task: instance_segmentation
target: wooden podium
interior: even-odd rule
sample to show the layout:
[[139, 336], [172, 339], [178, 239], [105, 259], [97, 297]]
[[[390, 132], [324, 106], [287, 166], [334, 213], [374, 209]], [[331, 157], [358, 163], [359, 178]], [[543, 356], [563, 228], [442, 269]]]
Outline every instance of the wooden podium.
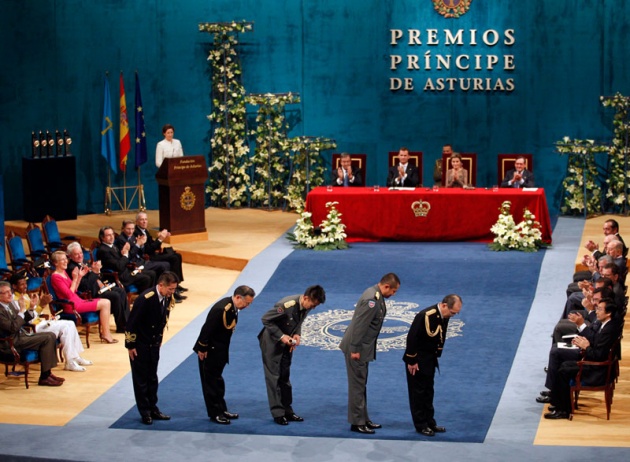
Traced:
[[[168, 229], [173, 236], [185, 234], [206, 233], [205, 220], [205, 183], [208, 177], [208, 170], [204, 156], [186, 156], [174, 158], [165, 158], [156, 175], [156, 179], [159, 186], [159, 213], [160, 229]], [[207, 234], [202, 238], [207, 240]]]

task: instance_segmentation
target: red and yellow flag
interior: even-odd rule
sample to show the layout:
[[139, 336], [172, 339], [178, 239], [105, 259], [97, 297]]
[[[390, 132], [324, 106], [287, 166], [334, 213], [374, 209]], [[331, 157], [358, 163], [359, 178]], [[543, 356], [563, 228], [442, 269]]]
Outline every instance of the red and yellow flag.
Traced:
[[119, 165], [122, 172], [126, 171], [126, 166], [128, 154], [130, 150], [130, 139], [128, 122], [126, 101], [123, 78], [123, 75], [121, 71], [120, 78], [120, 161]]

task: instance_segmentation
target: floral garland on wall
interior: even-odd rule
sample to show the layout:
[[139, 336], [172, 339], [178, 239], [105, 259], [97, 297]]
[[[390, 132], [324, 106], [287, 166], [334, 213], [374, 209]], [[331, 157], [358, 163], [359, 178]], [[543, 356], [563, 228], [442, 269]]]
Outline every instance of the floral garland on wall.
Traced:
[[226, 23], [199, 23], [199, 30], [213, 34], [213, 46], [209, 53], [208, 60], [211, 66], [212, 80], [212, 112], [208, 117], [212, 126], [211, 146], [212, 150], [212, 160], [209, 169], [210, 175], [209, 184], [206, 190], [213, 204], [221, 206], [242, 206], [247, 204], [250, 179], [248, 172], [250, 166], [249, 155], [249, 147], [246, 141], [246, 113], [245, 90], [241, 82], [241, 68], [236, 49], [238, 42], [238, 34], [252, 30], [252, 24], [245, 21]]
[[602, 191], [598, 179], [598, 172], [594, 154], [608, 152], [608, 147], [595, 144], [594, 140], [587, 140], [571, 139], [566, 135], [562, 140], [555, 143], [557, 152], [561, 154], [568, 154], [568, 162], [567, 173], [562, 183], [564, 192], [563, 203], [561, 207], [562, 213], [576, 212], [583, 213], [586, 204], [586, 215], [600, 213], [602, 209]]
[[539, 222], [535, 220], [535, 215], [525, 207], [523, 213], [523, 220], [516, 224], [511, 213], [511, 201], [504, 201], [499, 209], [500, 213], [498, 220], [492, 227], [491, 231], [495, 236], [493, 242], [489, 244], [491, 250], [498, 251], [517, 250], [527, 252], [536, 252], [539, 248], [543, 248], [549, 246], [542, 239], [541, 226]]
[[328, 211], [326, 219], [324, 219], [319, 227], [314, 227], [311, 219], [312, 215], [310, 212], [302, 211], [300, 217], [297, 221], [294, 233], [288, 233], [287, 237], [293, 244], [295, 248], [302, 249], [325, 250], [338, 250], [347, 249], [348, 245], [346, 241], [345, 226], [342, 222], [341, 215], [336, 208], [337, 202], [327, 202], [326, 207]]
[[630, 103], [630, 98], [617, 93], [612, 97], [600, 97], [603, 107], [613, 107], [616, 111], [613, 119], [614, 133], [612, 144], [608, 151], [610, 163], [608, 176], [606, 179], [607, 187], [606, 197], [611, 204], [613, 212], [620, 213], [624, 211], [628, 202], [628, 189], [630, 186], [630, 172], [627, 171], [627, 146], [630, 135], [630, 126], [628, 122]]
[[337, 146], [335, 141], [327, 138], [301, 136], [289, 140], [290, 144], [290, 150], [294, 152], [291, 167], [291, 172], [285, 198], [287, 199], [289, 208], [299, 211], [304, 209], [307, 188], [313, 188], [324, 184], [324, 176], [326, 171], [324, 160], [321, 155], [322, 151], [333, 149]]
[[286, 104], [295, 104], [300, 102], [300, 96], [292, 93], [284, 94], [269, 94], [246, 96], [246, 102], [252, 105], [259, 106], [256, 119], [256, 128], [250, 134], [255, 136], [256, 142], [255, 152], [251, 159], [254, 169], [253, 181], [250, 187], [251, 205], [256, 206], [279, 207], [281, 201], [285, 199], [285, 187], [289, 181], [290, 169], [290, 145], [287, 135], [289, 127], [284, 114]]

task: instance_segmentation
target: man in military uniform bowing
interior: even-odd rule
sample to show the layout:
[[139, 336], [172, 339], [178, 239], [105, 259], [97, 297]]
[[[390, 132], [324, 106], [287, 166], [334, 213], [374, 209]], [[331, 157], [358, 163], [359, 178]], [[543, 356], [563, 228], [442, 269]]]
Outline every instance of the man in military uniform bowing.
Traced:
[[294, 413], [292, 406], [292, 388], [290, 380], [290, 369], [293, 351], [300, 345], [301, 327], [308, 311], [325, 302], [326, 295], [324, 289], [318, 284], [307, 288], [303, 295], [298, 294], [285, 297], [276, 303], [273, 308], [262, 316], [263, 328], [258, 336], [262, 355], [268, 399], [274, 422], [280, 425], [288, 425], [289, 421], [300, 422], [305, 419]]
[[439, 368], [438, 359], [441, 355], [446, 336], [449, 318], [456, 315], [461, 310], [462, 300], [458, 295], [452, 294], [446, 296], [441, 302], [423, 310], [416, 315], [408, 333], [406, 350], [402, 360], [406, 363], [406, 373], [411, 413], [416, 431], [426, 436], [434, 436], [436, 432], [446, 432], [445, 427], [437, 426], [434, 416], [433, 398], [434, 394], [434, 379], [435, 369]]
[[386, 306], [385, 299], [394, 295], [400, 287], [400, 278], [394, 273], [389, 273], [384, 275], [378, 283], [366, 289], [357, 302], [351, 322], [345, 332], [339, 347], [344, 352], [348, 379], [348, 420], [351, 425], [350, 430], [356, 432], [366, 434], [372, 434], [382, 426], [370, 420], [367, 408], [367, 390], [368, 368], [370, 362], [376, 360], [376, 344], [386, 313]]
[[245, 309], [252, 303], [255, 293], [253, 289], [244, 285], [236, 287], [231, 297], [226, 297], [218, 301], [210, 310], [193, 349], [197, 354], [199, 359], [199, 369], [204, 399], [206, 405], [208, 416], [213, 422], [224, 425], [230, 424], [230, 420], [237, 419], [239, 414], [229, 412], [224, 398], [225, 392], [225, 384], [222, 374], [224, 367], [229, 361], [229, 349], [231, 337], [238, 321], [239, 310]]
[[128, 350], [130, 360], [134, 393], [138, 410], [144, 424], [151, 425], [154, 420], [170, 420], [170, 416], [163, 414], [157, 406], [158, 377], [157, 372], [163, 332], [175, 303], [173, 296], [178, 284], [178, 277], [170, 271], [166, 271], [159, 276], [157, 286], [146, 290], [135, 301], [126, 325], [125, 340], [125, 346]]

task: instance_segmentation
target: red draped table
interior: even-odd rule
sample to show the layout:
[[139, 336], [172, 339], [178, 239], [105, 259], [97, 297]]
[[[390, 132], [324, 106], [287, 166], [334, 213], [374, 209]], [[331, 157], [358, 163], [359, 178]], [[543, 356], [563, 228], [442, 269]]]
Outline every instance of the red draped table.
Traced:
[[[306, 210], [312, 213], [312, 223], [317, 227], [327, 215], [326, 203], [335, 201], [337, 210], [342, 214], [341, 218], [346, 227], [349, 242], [400, 241], [491, 241], [494, 237], [490, 229], [497, 221], [501, 204], [506, 200], [511, 202], [511, 211], [516, 223], [522, 220], [523, 208], [528, 208], [540, 223], [543, 240], [551, 243], [551, 222], [543, 188], [533, 191], [500, 187], [497, 191], [482, 189], [469, 190], [440, 188], [436, 191], [426, 188], [417, 188], [413, 190], [389, 190], [385, 188], [375, 191], [370, 187], [335, 187], [329, 190], [325, 187], [318, 187], [307, 195]], [[417, 209], [425, 209], [426, 217]]]

